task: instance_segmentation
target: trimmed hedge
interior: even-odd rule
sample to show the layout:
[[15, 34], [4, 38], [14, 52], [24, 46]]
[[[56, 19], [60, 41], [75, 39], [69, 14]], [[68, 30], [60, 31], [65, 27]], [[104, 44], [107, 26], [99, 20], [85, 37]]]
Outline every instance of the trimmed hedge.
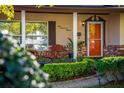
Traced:
[[46, 64], [44, 65], [43, 70], [44, 71], [47, 73], [49, 73], [50, 76], [49, 77], [50, 81], [63, 80], [71, 79], [74, 78], [78, 77], [85, 76], [93, 71], [93, 66], [89, 65], [89, 61], [90, 62], [92, 63], [94, 62], [92, 59], [92, 62], [91, 61], [90, 59], [90, 61], [84, 60], [83, 62], [79, 62], [69, 63], [60, 63]]
[[124, 64], [124, 57], [107, 57], [103, 58], [98, 61], [96, 61], [97, 63], [96, 62], [96, 67], [98, 71], [104, 71], [102, 70], [107, 71], [114, 71], [121, 70], [123, 68]]
[[99, 74], [104, 75], [108, 72], [111, 74], [118, 80], [117, 73], [121, 74], [124, 78], [124, 57], [106, 57], [104, 58], [100, 59], [102, 60], [96, 61], [96, 66], [95, 64], [96, 68], [96, 69]]
[[99, 75], [103, 76], [107, 73], [105, 72], [110, 72], [114, 77], [118, 77], [116, 76], [116, 72], [121, 74], [124, 78], [124, 57], [104, 57], [106, 58], [96, 59], [84, 58], [82, 62], [65, 63], [59, 63], [45, 64], [43, 68], [42, 68], [45, 72], [49, 73], [50, 77], [49, 75], [49, 80], [52, 81], [66, 80], [76, 78], [76, 77], [87, 76], [93, 74], [97, 72]]
[[53, 81], [56, 80], [64, 80], [75, 77], [75, 76], [79, 76], [83, 75], [83, 73], [86, 68], [86, 64], [81, 62], [77, 62], [79, 63], [61, 63], [47, 64], [43, 67], [43, 71], [47, 72], [48, 74], [49, 72], [50, 77], [49, 75], [49, 79]]
[[94, 59], [88, 58], [84, 58], [82, 62], [86, 63], [86, 67], [84, 71], [85, 75], [90, 75], [94, 73], [96, 68], [95, 69], [95, 64], [96, 60]]

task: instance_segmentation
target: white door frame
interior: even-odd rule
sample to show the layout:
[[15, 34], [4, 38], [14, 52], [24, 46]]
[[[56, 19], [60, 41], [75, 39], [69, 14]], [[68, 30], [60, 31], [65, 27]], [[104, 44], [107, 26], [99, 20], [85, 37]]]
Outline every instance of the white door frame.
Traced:
[[[102, 57], [103, 55], [103, 22], [99, 22], [95, 21], [94, 22], [90, 21], [88, 22], [87, 23], [87, 56], [94, 57]], [[89, 24], [92, 23], [97, 24], [97, 23], [101, 24], [101, 55], [95, 56], [90, 56], [90, 55], [89, 51], [90, 53], [89, 48]]]

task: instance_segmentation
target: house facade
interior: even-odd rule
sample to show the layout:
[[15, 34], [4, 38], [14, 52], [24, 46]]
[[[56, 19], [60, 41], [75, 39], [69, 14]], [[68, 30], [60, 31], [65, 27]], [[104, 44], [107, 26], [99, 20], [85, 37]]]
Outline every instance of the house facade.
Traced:
[[[45, 50], [51, 45], [59, 44], [60, 45], [67, 46], [70, 38], [74, 42], [72, 43], [73, 47], [73, 57], [76, 58], [78, 54], [78, 51], [81, 51], [85, 56], [96, 57], [110, 56], [123, 55], [118, 53], [123, 52], [124, 48], [123, 46], [124, 44], [124, 10], [123, 6], [84, 6], [80, 5], [72, 6], [74, 5], [68, 6], [62, 5], [50, 7], [46, 6], [39, 8], [35, 6], [27, 5], [16, 5], [18, 6], [14, 6], [15, 12], [15, 16], [13, 17], [15, 18], [10, 21], [6, 20], [6, 16], [0, 14], [0, 30], [4, 32], [4, 34], [5, 34], [18, 40], [19, 44], [24, 47], [35, 49], [40, 51]], [[78, 44], [79, 42], [83, 42], [83, 46], [82, 46], [81, 50], [77, 48], [79, 48]]]

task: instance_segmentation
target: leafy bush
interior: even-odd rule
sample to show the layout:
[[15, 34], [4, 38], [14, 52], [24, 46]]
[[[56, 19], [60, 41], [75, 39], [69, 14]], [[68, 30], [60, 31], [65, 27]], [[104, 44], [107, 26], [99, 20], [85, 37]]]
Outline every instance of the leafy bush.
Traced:
[[105, 76], [107, 81], [108, 80], [106, 76], [106, 72], [107, 74], [108, 72], [113, 75], [116, 79], [117, 80], [118, 80], [118, 76], [117, 76], [118, 74], [116, 73], [120, 73], [124, 78], [124, 57], [107, 57], [99, 59], [84, 58], [83, 61], [79, 62], [67, 63], [59, 63], [45, 64], [43, 68], [44, 71], [48, 73], [49, 73], [50, 77], [51, 82], [52, 81], [59, 80], [65, 80], [74, 78], [83, 76], [87, 76], [93, 74], [94, 74], [97, 72], [101, 77]]
[[41, 57], [36, 59], [38, 60], [37, 61], [41, 63], [66, 63], [75, 62], [75, 60], [71, 58], [58, 58], [52, 59]]
[[83, 72], [85, 68], [85, 64], [81, 63], [59, 63], [55, 64], [56, 63], [52, 64], [46, 64], [43, 68], [44, 71], [50, 74], [50, 78], [49, 76], [50, 80], [62, 80], [72, 78], [76, 76], [80, 76]]
[[96, 60], [94, 59], [88, 58], [84, 58], [82, 62], [86, 63], [86, 67], [85, 72], [84, 70], [85, 75], [94, 74], [95, 72], [95, 68], [96, 70], [95, 65]]
[[91, 68], [88, 68], [89, 65], [87, 64], [89, 64], [88, 61], [83, 61], [85, 62], [81, 62], [67, 63], [60, 63], [46, 64], [44, 65], [43, 70], [44, 71], [48, 73], [49, 73], [50, 77], [49, 77], [51, 81], [59, 80], [63, 80], [72, 79], [77, 77], [86, 76], [88, 74], [87, 71], [89, 72], [93, 72], [90, 70], [93, 70], [92, 66]]
[[9, 39], [5, 37], [1, 34], [0, 35], [0, 87], [7, 87], [11, 88], [12, 87], [25, 87], [23, 88], [30, 87], [48, 87], [47, 78], [48, 75], [41, 70], [40, 71], [39, 64], [35, 61], [35, 57], [29, 53], [24, 50], [25, 49], [19, 48], [19, 47], [14, 41], [14, 40]]
[[106, 57], [104, 58], [103, 58], [97, 61], [96, 64], [96, 69], [98, 73], [102, 76], [106, 75], [107, 71], [108, 72], [113, 75], [116, 79], [117, 81], [118, 79], [117, 73], [121, 74], [124, 78], [124, 57]]
[[[43, 63], [67, 63], [76, 62], [76, 60], [75, 59], [66, 57], [62, 58], [55, 58], [51, 59], [43, 57], [38, 57], [37, 60], [38, 62]], [[86, 59], [84, 57], [80, 56], [77, 57], [77, 62], [80, 62], [84, 60], [82, 59]]]

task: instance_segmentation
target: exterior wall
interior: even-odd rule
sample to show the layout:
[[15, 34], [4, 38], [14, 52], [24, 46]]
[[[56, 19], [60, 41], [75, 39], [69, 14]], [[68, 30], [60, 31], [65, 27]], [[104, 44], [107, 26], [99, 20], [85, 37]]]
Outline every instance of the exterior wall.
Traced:
[[[72, 22], [73, 24], [73, 15], [71, 14], [49, 14], [35, 13], [26, 13], [26, 21], [56, 21], [56, 43], [59, 44], [66, 45], [68, 40], [67, 38], [70, 37], [68, 38], [72, 38], [72, 33], [73, 29], [72, 25], [73, 26]], [[69, 31], [65, 30], [67, 29], [71, 30]]]
[[117, 14], [113, 13], [111, 14], [110, 14], [108, 22], [108, 28], [107, 33], [107, 37], [108, 43], [107, 41], [108, 45], [120, 45], [120, 14]]
[[[26, 13], [26, 21], [56, 21], [56, 43], [59, 44], [66, 45], [68, 43], [68, 39], [66, 38], [72, 38], [73, 24], [73, 14], [55, 14], [33, 13]], [[97, 15], [99, 16], [106, 20], [106, 26], [105, 24], [106, 34], [106, 38], [105, 36], [106, 41], [106, 45], [115, 45], [124, 44], [124, 39], [123, 41], [124, 37], [123, 36], [124, 32], [123, 29], [124, 31], [123, 25], [124, 27], [124, 14], [117, 14], [113, 13], [109, 15]], [[81, 21], [83, 21], [87, 19], [92, 16], [94, 15], [88, 15], [78, 14], [78, 32], [81, 32], [81, 36], [79, 40], [84, 41], [85, 39], [85, 33], [84, 29], [86, 29], [82, 25]], [[20, 18], [20, 14], [18, 11], [16, 14], [15, 12], [15, 16], [14, 20], [18, 20], [22, 19]], [[3, 20], [7, 18], [2, 15], [0, 15], [0, 20]], [[67, 29], [69, 30], [71, 31], [67, 31]], [[62, 27], [59, 27], [60, 26]]]
[[[56, 43], [59, 44], [66, 45], [68, 40], [67, 38], [70, 37], [68, 38], [72, 38], [73, 24], [73, 15], [71, 14], [48, 14], [44, 13], [46, 14], [38, 13], [26, 13], [26, 21], [32, 21], [36, 22], [45, 21], [56, 21]], [[17, 12], [19, 13], [15, 13], [14, 21], [15, 20], [21, 20], [21, 16], [20, 18], [21, 13]], [[0, 15], [0, 20], [5, 20], [7, 19], [4, 15]], [[68, 29], [71, 31], [66, 31], [66, 29]], [[59, 27], [60, 26], [62, 27]]]
[[123, 13], [121, 14], [120, 15], [120, 45], [124, 45], [124, 13]]
[[111, 14], [110, 14], [108, 22], [109, 23], [108, 26], [108, 33], [107, 31], [108, 35], [107, 38], [108, 36], [108, 45], [124, 45], [124, 13], [119, 14], [121, 13], [115, 13], [117, 14], [113, 13]]

